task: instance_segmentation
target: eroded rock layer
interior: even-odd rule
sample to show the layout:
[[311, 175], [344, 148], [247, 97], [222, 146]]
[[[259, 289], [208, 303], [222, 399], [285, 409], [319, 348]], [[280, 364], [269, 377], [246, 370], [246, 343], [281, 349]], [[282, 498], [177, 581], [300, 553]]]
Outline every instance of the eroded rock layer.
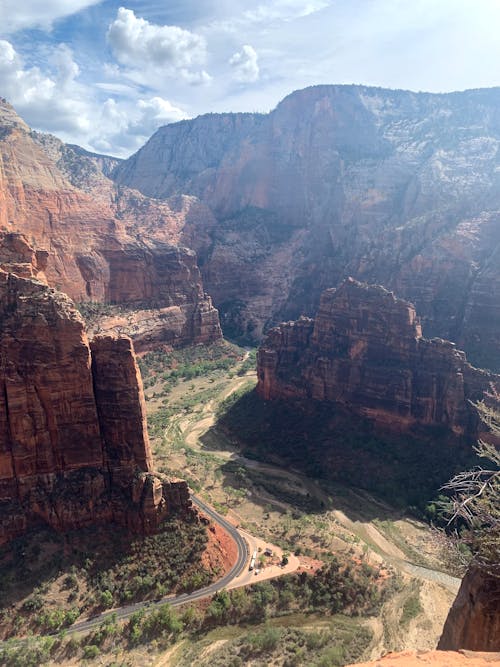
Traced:
[[89, 344], [82, 319], [69, 298], [38, 281], [0, 271], [0, 510], [0, 542], [22, 533], [31, 526], [44, 522], [61, 531], [101, 522], [115, 521], [144, 533], [153, 532], [170, 512], [190, 512], [189, 492], [184, 481], [165, 481], [152, 473], [152, 462], [146, 427], [142, 386], [130, 339], [110, 336], [97, 337]]
[[53, 137], [32, 132], [7, 103], [0, 100], [0, 267], [24, 276], [35, 276], [67, 294], [77, 302], [116, 303], [130, 308], [140, 303], [154, 321], [156, 335], [148, 340], [141, 327], [121, 329], [142, 341], [142, 345], [159, 342], [178, 345], [216, 340], [221, 336], [217, 312], [204, 291], [195, 253], [184, 246], [193, 241], [189, 221], [205, 217], [205, 210], [194, 197], [175, 197], [169, 202], [154, 201], [126, 187], [117, 187], [105, 174], [117, 160], [89, 154], [76, 147], [67, 146]]
[[[438, 646], [442, 650], [451, 650], [468, 649], [474, 651], [500, 651], [500, 578], [491, 575], [477, 568], [471, 568], [464, 577], [460, 589], [447, 618]], [[500, 665], [500, 653], [498, 657]]]
[[380, 286], [369, 286], [348, 278], [339, 288], [326, 290], [322, 296], [316, 319], [305, 318], [283, 324], [270, 331], [258, 354], [258, 393], [264, 400], [283, 399], [308, 399], [339, 404], [386, 430], [404, 432], [420, 426], [441, 427], [459, 438], [478, 438], [479, 421], [472, 403], [480, 399], [500, 377], [474, 368], [467, 362], [465, 354], [452, 343], [441, 339], [422, 338], [421, 328], [414, 307]]
[[209, 228], [212, 243], [207, 244], [203, 233], [191, 246], [198, 252], [206, 288], [218, 308], [227, 331], [258, 341], [267, 325], [316, 313], [322, 290], [339, 285], [349, 274], [366, 282], [381, 284], [415, 304], [422, 319], [424, 335], [451, 340], [464, 349], [474, 365], [500, 371], [500, 168], [500, 88], [445, 94], [427, 94], [367, 87], [323, 85], [292, 92], [269, 114], [211, 114], [161, 127], [140, 151], [115, 167], [115, 181], [154, 197], [169, 197], [178, 192], [199, 198], [215, 215], [204, 220], [203, 232]]

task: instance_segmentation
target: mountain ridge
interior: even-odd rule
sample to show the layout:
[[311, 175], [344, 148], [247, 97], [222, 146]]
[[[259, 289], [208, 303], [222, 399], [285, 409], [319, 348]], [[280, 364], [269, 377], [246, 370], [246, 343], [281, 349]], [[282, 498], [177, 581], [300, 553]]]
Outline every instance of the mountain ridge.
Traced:
[[[361, 86], [318, 86], [291, 93], [268, 114], [208, 114], [160, 128], [138, 152], [118, 165], [111, 174], [116, 182], [160, 199], [180, 192], [200, 199], [215, 217], [198, 228], [211, 238], [210, 244], [194, 242], [206, 287], [220, 311], [224, 326], [244, 339], [259, 341], [264, 331], [281, 320], [313, 314], [323, 289], [336, 286], [349, 275], [366, 282], [380, 283], [417, 305], [426, 335], [450, 339], [466, 350], [474, 363], [498, 369], [500, 317], [500, 277], [497, 268], [500, 255], [500, 88], [450, 93], [416, 93]], [[279, 239], [271, 238], [279, 228]]]

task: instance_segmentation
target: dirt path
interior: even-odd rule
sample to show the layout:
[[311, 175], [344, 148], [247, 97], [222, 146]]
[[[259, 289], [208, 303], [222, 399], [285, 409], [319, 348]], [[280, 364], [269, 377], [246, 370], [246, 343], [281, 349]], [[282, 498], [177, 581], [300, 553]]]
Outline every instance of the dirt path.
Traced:
[[[368, 546], [371, 560], [391, 566], [402, 575], [406, 583], [403, 589], [395, 594], [384, 606], [380, 617], [370, 619], [369, 624], [373, 632], [372, 658], [376, 658], [384, 650], [401, 650], [413, 648], [432, 648], [432, 644], [439, 635], [442, 623], [450, 604], [452, 594], [456, 594], [461, 581], [442, 572], [412, 563], [400, 544], [392, 540], [390, 534], [385, 533], [365, 517], [371, 515], [360, 510], [374, 508], [374, 514], [391, 511], [374, 498], [359, 492], [359, 511], [354, 512], [352, 518], [349, 509], [351, 501], [346, 502], [340, 497], [339, 506], [329, 512], [340, 530], [346, 530]], [[327, 507], [331, 507], [332, 501], [328, 490], [296, 469], [292, 470], [269, 463], [249, 459], [230, 449], [217, 447], [209, 451], [222, 460], [231, 460], [245, 467], [272, 478], [281, 478], [294, 487], [295, 493], [309, 495]], [[248, 382], [250, 375], [230, 379], [217, 396], [203, 405], [201, 411], [172, 420], [170, 428], [179, 430], [186, 445], [192, 448], [203, 450], [202, 437], [215, 424], [217, 405]], [[260, 571], [258, 575], [252, 572], [245, 571], [234, 585], [246, 585], [269, 577], [278, 576], [284, 572], [275, 565]], [[416, 619], [403, 628], [401, 624], [402, 607], [410, 595], [417, 595], [421, 608]], [[258, 492], [257, 502], [276, 506], [286, 513], [290, 508], [287, 504], [263, 490]], [[253, 550], [259, 547], [263, 550], [269, 543], [249, 535], [247, 539]], [[289, 567], [292, 572], [298, 565], [290, 561]], [[422, 633], [423, 623], [427, 632]]]
[[[201, 436], [215, 424], [215, 402], [213, 398], [205, 404], [199, 418], [193, 421], [189, 418], [183, 418], [177, 422], [185, 441], [187, 445], [192, 446], [197, 445]], [[249, 378], [246, 374], [231, 381], [225, 391], [221, 393], [218, 398], [218, 402], [223, 401], [247, 383]], [[248, 350], [244, 356], [240, 365], [244, 363], [249, 355]]]

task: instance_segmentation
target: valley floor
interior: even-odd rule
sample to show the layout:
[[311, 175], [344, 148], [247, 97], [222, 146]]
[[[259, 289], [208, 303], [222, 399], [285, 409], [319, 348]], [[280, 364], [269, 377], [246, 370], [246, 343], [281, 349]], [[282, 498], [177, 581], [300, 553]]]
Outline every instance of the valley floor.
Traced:
[[[296, 470], [289, 470], [280, 460], [273, 464], [253, 460], [240, 455], [238, 443], [217, 427], [217, 417], [229, 396], [251, 390], [256, 380], [254, 370], [243, 367], [251, 352], [246, 350], [228, 372], [216, 370], [197, 377], [179, 380], [164, 396], [165, 384], [159, 379], [146, 389], [149, 413], [155, 418], [166, 406], [176, 411], [169, 418], [165, 430], [154, 437], [155, 459], [164, 472], [183, 476], [203, 499], [210, 503], [235, 524], [263, 540], [262, 545], [271, 542], [296, 555], [304, 570], [317, 568], [324, 554], [344, 554], [356, 561], [362, 559], [395, 572], [399, 582], [397, 592], [385, 602], [380, 615], [363, 622], [373, 632], [366, 658], [376, 658], [386, 651], [435, 648], [446, 616], [461, 580], [449, 573], [438, 535], [423, 523], [405, 516], [363, 491], [309, 478]], [[158, 659], [158, 665], [211, 664], [226, 645], [246, 631], [231, 627], [218, 629], [193, 646], [190, 641], [183, 642]], [[308, 624], [320, 627], [322, 621], [308, 616]], [[285, 616], [281, 621], [293, 628], [294, 618]]]

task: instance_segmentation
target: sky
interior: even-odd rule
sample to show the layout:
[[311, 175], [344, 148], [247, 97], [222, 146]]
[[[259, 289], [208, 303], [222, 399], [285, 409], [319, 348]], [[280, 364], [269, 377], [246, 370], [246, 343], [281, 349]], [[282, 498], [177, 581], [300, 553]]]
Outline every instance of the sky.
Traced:
[[97, 152], [126, 157], [138, 149], [159, 126], [208, 112], [237, 111], [269, 111], [291, 91], [313, 85], [350, 83], [435, 92], [442, 92], [500, 85], [500, 0], [228, 0], [0, 0], [0, 95], [8, 100], [30, 126]]

